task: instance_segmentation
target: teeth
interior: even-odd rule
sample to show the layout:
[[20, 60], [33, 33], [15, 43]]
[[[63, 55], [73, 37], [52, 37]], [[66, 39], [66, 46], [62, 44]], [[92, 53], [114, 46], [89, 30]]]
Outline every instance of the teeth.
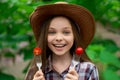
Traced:
[[60, 45], [59, 46], [58, 44], [53, 46], [57, 47], [64, 47], [66, 45]]

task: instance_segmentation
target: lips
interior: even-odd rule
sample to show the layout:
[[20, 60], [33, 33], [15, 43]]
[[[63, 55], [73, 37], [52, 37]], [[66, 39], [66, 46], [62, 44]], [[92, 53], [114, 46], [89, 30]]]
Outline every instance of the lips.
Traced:
[[54, 47], [58, 48], [62, 48], [66, 46], [66, 44], [53, 44]]

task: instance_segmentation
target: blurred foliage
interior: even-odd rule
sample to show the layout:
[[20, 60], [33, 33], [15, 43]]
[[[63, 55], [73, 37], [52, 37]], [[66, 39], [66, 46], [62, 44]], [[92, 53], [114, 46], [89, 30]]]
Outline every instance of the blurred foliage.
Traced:
[[103, 23], [104, 25], [109, 24], [112, 26], [110, 27], [119, 28], [120, 30], [120, 15], [119, 17], [120, 9], [120, 0], [90, 0], [92, 1], [84, 0], [79, 0], [81, 1], [77, 0], [72, 0], [76, 2], [75, 3], [83, 6], [90, 10], [93, 14], [97, 22], [98, 21], [99, 21]]
[[[36, 6], [45, 4], [52, 3], [56, 2], [58, 0], [0, 0], [0, 45], [0, 56], [10, 57], [15, 58], [16, 54], [24, 54], [24, 58], [22, 59], [26, 60], [30, 59], [34, 56], [30, 53], [32, 53], [32, 50], [36, 45], [33, 35], [32, 30], [29, 23], [29, 16], [31, 13], [36, 7]], [[117, 57], [115, 53], [120, 50], [111, 40], [103, 40], [96, 38], [95, 38], [91, 45], [88, 47], [87, 52], [90, 54], [88, 54], [93, 61], [97, 64], [101, 66], [97, 68], [101, 69], [100, 70], [100, 80], [110, 80], [114, 79], [115, 80], [119, 80], [120, 78], [120, 74], [118, 74], [118, 72], [120, 69], [120, 63], [119, 65], [120, 60], [119, 57]], [[85, 7], [90, 10], [93, 14], [95, 18], [95, 20], [100, 22], [104, 24], [105, 25], [110, 25], [110, 27], [120, 29], [120, 15], [119, 17], [120, 9], [120, 0], [90, 0], [92, 1], [86, 0], [60, 0], [63, 1], [67, 1], [67, 2], [76, 4], [81, 5]], [[6, 79], [8, 76], [9, 80], [15, 80], [14, 74], [13, 76], [2, 72], [2, 69], [0, 69], [0, 79], [4, 80], [8, 80]], [[27, 65], [26, 67], [23, 71], [25, 74], [28, 67]]]
[[117, 80], [119, 80], [120, 78], [120, 73], [117, 72], [120, 70], [120, 66], [119, 61], [120, 63], [120, 58], [118, 58], [118, 57], [115, 53], [118, 51], [120, 51], [120, 48], [116, 46], [116, 45], [113, 41], [109, 40], [107, 40], [97, 39], [99, 38], [95, 39], [94, 40], [91, 45], [87, 48], [87, 52], [90, 57], [97, 65], [99, 70], [100, 76], [100, 80], [114, 80], [112, 79]]
[[7, 79], [11, 80], [15, 80], [15, 77], [11, 75], [0, 72], [0, 79], [3, 80], [9, 80]]

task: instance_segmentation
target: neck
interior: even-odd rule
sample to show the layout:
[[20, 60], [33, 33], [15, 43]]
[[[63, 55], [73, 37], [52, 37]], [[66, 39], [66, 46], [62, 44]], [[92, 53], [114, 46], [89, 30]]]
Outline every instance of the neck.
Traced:
[[72, 58], [71, 54], [70, 53], [66, 53], [66, 54], [58, 56], [59, 55], [54, 55], [53, 53], [52, 58], [52, 63], [54, 64], [59, 63], [63, 63], [61, 64], [66, 63], [67, 63], [71, 62]]
[[71, 54], [69, 53], [61, 56], [58, 56], [53, 54], [52, 57], [52, 64], [55, 70], [59, 73], [61, 73], [68, 68], [71, 62], [72, 58]]

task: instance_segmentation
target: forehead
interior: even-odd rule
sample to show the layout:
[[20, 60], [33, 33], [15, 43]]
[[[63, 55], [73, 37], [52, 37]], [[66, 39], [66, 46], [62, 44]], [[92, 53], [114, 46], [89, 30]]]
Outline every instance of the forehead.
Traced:
[[59, 27], [57, 26], [66, 27], [71, 27], [70, 20], [68, 18], [60, 16], [56, 17], [55, 17], [51, 20], [50, 25], [50, 27]]

